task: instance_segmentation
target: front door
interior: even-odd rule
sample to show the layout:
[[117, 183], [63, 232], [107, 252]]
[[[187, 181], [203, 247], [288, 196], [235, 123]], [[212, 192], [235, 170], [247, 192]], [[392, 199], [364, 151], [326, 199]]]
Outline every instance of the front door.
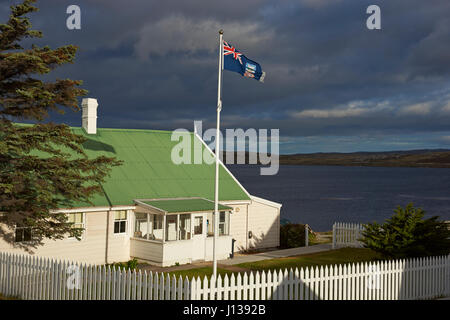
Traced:
[[193, 247], [192, 260], [205, 260], [205, 252], [206, 230], [206, 223], [204, 214], [192, 214], [193, 230]]

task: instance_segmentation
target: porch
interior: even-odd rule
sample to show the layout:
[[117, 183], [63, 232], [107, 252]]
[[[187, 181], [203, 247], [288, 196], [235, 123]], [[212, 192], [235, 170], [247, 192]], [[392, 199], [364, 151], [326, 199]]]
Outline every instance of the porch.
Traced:
[[[213, 257], [214, 215], [214, 202], [203, 198], [177, 198], [175, 199], [140, 199], [134, 200], [136, 207], [134, 217], [134, 231], [130, 241], [130, 256], [160, 266], [169, 266], [190, 263], [194, 261], [211, 261]], [[230, 256], [232, 249], [232, 238], [229, 233], [231, 207], [219, 205], [219, 221], [218, 228], [219, 232], [216, 245], [216, 250], [217, 259], [226, 259]]]

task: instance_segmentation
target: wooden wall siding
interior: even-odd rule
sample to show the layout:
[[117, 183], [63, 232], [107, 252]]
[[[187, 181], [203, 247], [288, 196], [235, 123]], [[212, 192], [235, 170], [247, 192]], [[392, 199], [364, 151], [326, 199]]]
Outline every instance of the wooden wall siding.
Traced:
[[181, 241], [166, 242], [163, 249], [163, 255], [164, 257], [163, 266], [172, 266], [177, 264], [175, 263], [181, 264], [192, 263], [193, 250], [199, 249], [194, 247], [194, 242], [191, 240], [185, 240]]
[[[61, 259], [68, 259], [81, 262], [96, 264], [105, 263], [106, 251], [106, 239], [107, 211], [101, 212], [91, 212], [85, 213], [85, 230], [81, 241], [69, 238], [55, 241], [51, 240], [44, 240], [44, 245], [33, 250], [33, 255], [43, 257], [51, 257]], [[109, 236], [108, 263], [115, 262], [130, 260], [130, 244], [129, 235], [114, 235], [114, 217], [113, 212], [109, 212]], [[21, 253], [26, 253], [23, 249], [17, 248], [0, 238], [0, 252]], [[131, 223], [128, 223], [129, 228]]]
[[[162, 249], [157, 248], [154, 253], [147, 249], [144, 250], [140, 244], [134, 244], [134, 247], [130, 247], [132, 233], [134, 229], [133, 215], [129, 210], [127, 229], [127, 234], [114, 234], [114, 211], [85, 213], [85, 230], [81, 242], [75, 239], [51, 240], [44, 240], [44, 245], [33, 250], [33, 255], [41, 257], [49, 257], [61, 259], [67, 259], [86, 263], [97, 264], [127, 261], [132, 257], [163, 263], [167, 260], [170, 265], [176, 262], [183, 263], [189, 263], [191, 257], [185, 257], [181, 259], [168, 250], [165, 259], [162, 258]], [[256, 248], [275, 247], [279, 245], [279, 209], [252, 200], [252, 204], [240, 204], [236, 205], [228, 204], [234, 208], [234, 212], [230, 217], [230, 237], [236, 240], [234, 247], [235, 252], [247, 249], [251, 246]], [[0, 238], [0, 251], [14, 253], [25, 254], [25, 250], [15, 247]], [[226, 259], [231, 251], [231, 242], [225, 244], [221, 259]], [[108, 241], [106, 238], [107, 214], [109, 214], [109, 233]], [[248, 239], [248, 231], [252, 231], [254, 239]]]
[[[233, 213], [230, 218], [230, 235], [236, 240], [235, 245], [235, 251], [240, 251], [255, 248], [267, 248], [279, 246], [280, 224], [280, 213], [278, 208], [253, 200], [251, 204], [247, 205], [239, 205], [226, 204], [235, 208]], [[247, 238], [250, 230], [253, 234], [252, 239]], [[239, 208], [239, 212], [236, 212], [236, 208]]]
[[[236, 241], [234, 247], [235, 251], [238, 251], [247, 249], [247, 217], [248, 219], [247, 209], [250, 205], [238, 205], [226, 204], [234, 208], [234, 212], [230, 216], [230, 234]], [[236, 210], [239, 209], [239, 211]]]
[[[217, 237], [216, 248], [216, 254], [217, 260], [224, 260], [229, 258], [232, 251], [232, 236], [228, 236], [224, 235], [225, 236], [219, 236]], [[213, 259], [213, 237], [207, 237], [205, 245], [205, 260], [208, 261], [212, 261]]]
[[[169, 242], [165, 242], [164, 245], [160, 243], [154, 243], [149, 241], [138, 239], [131, 239], [131, 257], [146, 261], [153, 264], [165, 267], [180, 264], [192, 263], [193, 251], [200, 249], [195, 247], [195, 242], [191, 240], [186, 240]], [[229, 236], [220, 236], [217, 240], [217, 259], [220, 260], [229, 258], [231, 251], [231, 246], [232, 238]], [[209, 237], [205, 239], [205, 261], [212, 261], [212, 257], [213, 253], [212, 249], [213, 237]]]
[[249, 247], [260, 248], [279, 247], [280, 231], [280, 220], [279, 209], [256, 201], [253, 201], [251, 206], [249, 206], [249, 217], [248, 221], [249, 229], [253, 234], [252, 239], [249, 239]]
[[0, 253], [0, 293], [6, 296], [15, 296], [23, 299], [42, 300], [198, 300], [351, 300], [386, 300], [431, 299], [450, 296], [450, 256], [432, 257], [390, 261], [366, 262], [354, 264], [272, 271], [241, 274], [215, 278], [195, 278], [191, 280], [162, 273], [157, 273], [116, 269], [110, 267], [81, 264], [27, 255], [20, 255], [8, 253]]
[[130, 239], [130, 256], [134, 258], [145, 260], [152, 262], [156, 264], [162, 264], [163, 260], [163, 243], [154, 243], [149, 241], [137, 239]]

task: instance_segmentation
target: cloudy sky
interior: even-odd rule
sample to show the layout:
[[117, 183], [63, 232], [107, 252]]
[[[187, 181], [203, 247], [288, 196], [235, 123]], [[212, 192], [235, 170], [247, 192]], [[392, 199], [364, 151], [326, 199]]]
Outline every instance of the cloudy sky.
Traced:
[[[264, 84], [227, 71], [224, 75], [222, 125], [226, 128], [279, 128], [281, 137], [280, 152], [285, 153], [374, 151], [431, 148], [450, 148], [450, 0], [391, 0], [385, 1], [347, 0], [254, 0], [228, 1], [198, 0], [180, 1], [164, 0], [38, 0], [40, 12], [32, 15], [33, 27], [44, 32], [44, 38], [34, 43], [55, 47], [66, 44], [74, 44], [80, 47], [76, 63], [57, 70], [54, 76], [84, 80], [84, 86], [99, 103], [99, 126], [118, 128], [172, 129], [183, 128], [192, 130], [194, 120], [204, 120], [203, 128], [215, 127], [216, 110], [218, 48], [217, 31], [224, 28], [224, 39], [234, 45], [248, 57], [260, 63], [267, 75]], [[66, 25], [66, 9], [72, 3], [81, 7], [81, 30], [67, 30]], [[366, 9], [371, 3], [381, 7], [381, 30], [368, 30], [366, 26]], [[54, 115], [51, 120], [79, 126], [82, 115], [70, 112], [62, 117]], [[0, 21], [6, 21], [10, 5], [18, 1], [0, 0]]]

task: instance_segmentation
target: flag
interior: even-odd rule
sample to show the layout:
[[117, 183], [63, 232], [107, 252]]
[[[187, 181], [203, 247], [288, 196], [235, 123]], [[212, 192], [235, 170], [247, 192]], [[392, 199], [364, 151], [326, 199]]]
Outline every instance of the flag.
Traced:
[[256, 62], [249, 59], [230, 44], [224, 41], [223, 43], [224, 69], [235, 72], [239, 73], [243, 76], [254, 79], [259, 81], [264, 82], [265, 74], [262, 70], [261, 66]]

